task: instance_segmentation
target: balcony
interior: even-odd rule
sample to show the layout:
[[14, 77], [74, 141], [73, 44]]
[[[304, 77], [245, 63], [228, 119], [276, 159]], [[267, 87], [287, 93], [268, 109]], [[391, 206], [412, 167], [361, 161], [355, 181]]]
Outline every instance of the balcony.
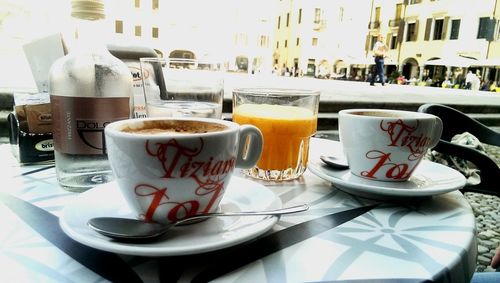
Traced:
[[369, 29], [376, 29], [380, 28], [380, 21], [373, 21], [369, 23], [368, 28]]
[[391, 19], [393, 20], [389, 20], [388, 26], [392, 28], [398, 28], [403, 21], [402, 19]]
[[323, 31], [325, 28], [326, 30], [327, 24], [326, 20], [321, 20], [319, 21], [315, 21], [313, 26], [313, 30], [318, 31]]

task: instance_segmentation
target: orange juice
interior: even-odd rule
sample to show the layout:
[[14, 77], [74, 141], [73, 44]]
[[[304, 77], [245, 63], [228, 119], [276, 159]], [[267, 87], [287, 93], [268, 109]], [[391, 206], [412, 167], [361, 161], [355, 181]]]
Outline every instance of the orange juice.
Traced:
[[260, 129], [263, 135], [264, 142], [262, 155], [257, 165], [258, 169], [271, 170], [276, 170], [299, 169], [304, 170], [307, 163], [309, 148], [309, 138], [316, 132], [317, 124], [317, 117], [311, 110], [294, 106], [289, 106], [262, 104], [243, 104], [236, 107], [233, 111], [233, 121], [240, 124], [249, 124], [254, 125]]

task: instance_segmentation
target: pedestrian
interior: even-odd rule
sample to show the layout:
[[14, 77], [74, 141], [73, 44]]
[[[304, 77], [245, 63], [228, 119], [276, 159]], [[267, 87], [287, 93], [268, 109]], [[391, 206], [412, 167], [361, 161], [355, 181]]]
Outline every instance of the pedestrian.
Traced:
[[495, 92], [499, 92], [500, 90], [500, 89], [497, 85], [497, 82], [495, 81], [493, 81], [490, 86], [489, 89], [489, 91]]
[[474, 74], [471, 82], [471, 90], [479, 91], [481, 83], [481, 77], [476, 74]]
[[[500, 272], [496, 271], [498, 272], [475, 272], [472, 278], [471, 283], [493, 283], [500, 282]], [[499, 268], [500, 266], [500, 247], [498, 247], [495, 254], [492, 259], [491, 262], [490, 266], [493, 268]]]
[[384, 70], [384, 58], [387, 57], [388, 48], [386, 44], [384, 42], [384, 36], [381, 34], [379, 34], [377, 40], [377, 41], [374, 46], [373, 50], [375, 65], [375, 72], [372, 77], [370, 83], [371, 86], [374, 86], [375, 81], [377, 77], [378, 76], [383, 86], [385, 85]]
[[465, 81], [465, 88], [467, 89], [471, 89], [472, 83], [474, 80], [476, 76], [475, 77], [475, 73], [474, 75], [471, 70], [469, 70], [466, 76]]
[[490, 80], [486, 81], [483, 81], [480, 87], [480, 90], [483, 91], [490, 91], [490, 86], [492, 85], [492, 81]]

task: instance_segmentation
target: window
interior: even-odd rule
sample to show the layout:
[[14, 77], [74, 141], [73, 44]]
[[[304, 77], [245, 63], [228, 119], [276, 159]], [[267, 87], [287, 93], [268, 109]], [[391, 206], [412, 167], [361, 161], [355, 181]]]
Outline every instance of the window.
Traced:
[[407, 28], [406, 41], [416, 41], [416, 24], [415, 22], [413, 23], [408, 23]]
[[442, 19], [436, 19], [434, 22], [434, 29], [433, 40], [440, 40], [444, 37], [442, 35], [443, 33], [443, 26], [444, 20]]
[[317, 46], [318, 44], [318, 38], [312, 38], [312, 46]]
[[245, 33], [237, 33], [235, 37], [235, 45], [244, 46], [248, 46], [248, 35]]
[[140, 0], [135, 0], [134, 6], [136, 7], [134, 8], [140, 8]]
[[159, 0], [152, 0], [152, 9], [155, 10], [159, 9]]
[[268, 45], [268, 37], [264, 35], [261, 35], [260, 38], [260, 46], [263, 47], [267, 47]]
[[319, 24], [321, 20], [321, 9], [319, 8], [315, 8], [314, 18], [314, 22], [315, 24]]
[[296, 46], [299, 46], [300, 44], [300, 39], [298, 36], [296, 39]]
[[302, 14], [302, 9], [299, 9], [298, 16], [298, 24], [302, 23], [301, 22]]
[[280, 48], [279, 47], [279, 41], [277, 41], [276, 44], [276, 49]]
[[477, 38], [486, 38], [486, 34], [487, 24], [489, 20], [489, 18], [485, 17], [483, 17], [479, 19], [479, 24]]
[[123, 21], [121, 20], [116, 20], [115, 23], [115, 33], [119, 33], [122, 34], [123, 32]]
[[373, 49], [377, 41], [378, 36], [371, 36], [370, 46], [370, 50], [374, 50]]
[[154, 38], [158, 38], [159, 34], [159, 28], [157, 27], [153, 27], [152, 30], [152, 37]]
[[396, 49], [397, 45], [397, 34], [393, 34], [391, 37], [390, 44], [390, 49]]
[[280, 26], [281, 16], [278, 16], [277, 29], [280, 29]]
[[135, 26], [135, 36], [141, 36], [142, 30], [141, 26]]
[[495, 28], [496, 21], [495, 19], [491, 19], [487, 17], [483, 17], [479, 19], [479, 24], [477, 37], [478, 39], [482, 38], [490, 40], [493, 40]]
[[498, 25], [495, 30], [493, 36], [495, 37], [493, 38], [492, 39], [492, 40], [496, 40], [500, 39], [500, 25]]
[[285, 40], [284, 45], [285, 48], [287, 48], [287, 44], [288, 46], [287, 41], [288, 40]]
[[402, 8], [403, 4], [401, 3], [397, 4], [396, 5], [396, 9], [395, 18], [396, 20], [400, 20], [401, 18], [402, 12]]
[[290, 13], [287, 13], [286, 20], [286, 27], [289, 27]]
[[459, 35], [460, 26], [461, 20], [459, 19], [455, 19], [451, 21], [451, 25], [450, 40], [454, 40], [458, 39]]

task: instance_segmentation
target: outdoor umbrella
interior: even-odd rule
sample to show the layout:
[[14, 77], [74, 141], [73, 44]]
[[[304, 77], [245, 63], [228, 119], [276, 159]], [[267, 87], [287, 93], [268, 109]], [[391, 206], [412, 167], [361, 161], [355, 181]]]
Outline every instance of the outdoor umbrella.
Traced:
[[491, 67], [495, 67], [500, 68], [500, 58], [488, 58], [490, 59], [486, 59], [478, 60], [471, 65], [472, 66], [476, 66]]
[[460, 56], [457, 56], [453, 57], [447, 57], [439, 59], [427, 60], [429, 61], [424, 62], [424, 65], [445, 66], [458, 67], [462, 67], [467, 68], [476, 63], [478, 61], [475, 59], [473, 59]]

